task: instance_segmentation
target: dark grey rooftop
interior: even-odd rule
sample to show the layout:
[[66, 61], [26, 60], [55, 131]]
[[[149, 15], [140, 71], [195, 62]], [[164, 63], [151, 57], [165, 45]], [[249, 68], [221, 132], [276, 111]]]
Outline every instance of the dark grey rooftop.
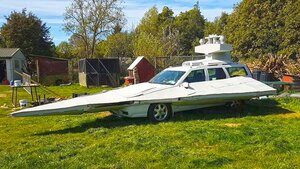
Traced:
[[17, 48], [0, 48], [0, 58], [10, 58], [19, 50], [21, 49]]

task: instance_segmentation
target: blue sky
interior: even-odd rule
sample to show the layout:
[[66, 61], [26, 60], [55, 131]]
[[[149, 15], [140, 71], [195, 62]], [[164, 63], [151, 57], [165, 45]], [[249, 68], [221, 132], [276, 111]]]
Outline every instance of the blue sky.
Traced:
[[[8, 16], [12, 11], [21, 11], [24, 7], [29, 11], [33, 12], [38, 17], [42, 19], [50, 29], [50, 34], [54, 42], [57, 46], [61, 41], [67, 41], [70, 35], [66, 34], [62, 29], [63, 19], [63, 14], [67, 6], [69, 6], [72, 1], [70, 0], [1, 0], [0, 11], [0, 26], [6, 21], [4, 16]], [[173, 10], [176, 15], [187, 10], [191, 9], [196, 2], [196, 0], [160, 0], [123, 0], [123, 3], [121, 5], [125, 14], [127, 21], [126, 29], [130, 29], [136, 26], [147, 10], [154, 6], [156, 6], [160, 10], [165, 6], [167, 6]], [[210, 21], [214, 20], [214, 18], [220, 15], [222, 11], [229, 13], [233, 11], [233, 6], [242, 0], [199, 0], [200, 9], [205, 18]]]

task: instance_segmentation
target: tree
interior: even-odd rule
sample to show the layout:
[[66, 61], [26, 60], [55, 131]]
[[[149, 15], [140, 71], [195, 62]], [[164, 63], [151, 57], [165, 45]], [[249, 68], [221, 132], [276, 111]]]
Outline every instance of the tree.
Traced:
[[300, 0], [294, 1], [296, 0], [291, 0], [293, 1], [288, 1], [282, 12], [282, 17], [284, 20], [284, 26], [282, 36], [282, 42], [280, 45], [280, 49], [282, 49], [278, 52], [281, 53], [289, 55], [294, 55], [294, 57], [297, 53], [298, 57], [300, 57], [300, 7]]
[[[1, 34], [0, 34], [0, 48], [4, 48], [5, 46], [4, 38], [1, 36]], [[0, 32], [1, 33], [1, 32]]]
[[[182, 54], [184, 55], [193, 54], [195, 41], [197, 41], [204, 36], [204, 25], [205, 21], [203, 17], [200, 12], [198, 5], [195, 5], [193, 9], [182, 13], [178, 16], [174, 17], [173, 12], [170, 8], [166, 7], [163, 8], [161, 13], [159, 13], [156, 7], [152, 7], [149, 11], [146, 12], [139, 25], [137, 26], [134, 47], [134, 51], [135, 55], [144, 55], [149, 57], [168, 56], [172, 56]], [[148, 47], [147, 45], [154, 45]]]
[[283, 52], [283, 54], [295, 54], [300, 47], [299, 31], [300, 25], [300, 9], [299, 0], [267, 0], [263, 1], [259, 0], [243, 0], [240, 4], [236, 6], [232, 14], [228, 17], [227, 24], [225, 27], [225, 34], [229, 43], [232, 43], [234, 48], [233, 54], [238, 57], [248, 58], [261, 56], [270, 53], [275, 54], [279, 52]]
[[229, 16], [227, 13], [223, 12], [222, 12], [221, 16], [216, 18], [215, 19], [213, 22], [206, 22], [205, 24], [205, 28], [204, 32], [205, 36], [207, 36], [211, 34], [215, 34], [222, 35], [224, 34], [225, 26], [227, 25], [227, 21]]
[[162, 11], [163, 12], [159, 13], [158, 18], [159, 28], [161, 33], [165, 35], [171, 34], [171, 33], [175, 31], [175, 23], [174, 25], [175, 17], [173, 16], [174, 12], [171, 9], [165, 6], [162, 10]]
[[134, 39], [134, 53], [136, 56], [141, 55], [148, 57], [149, 59], [153, 59], [154, 57], [165, 56], [170, 56], [178, 54], [178, 32], [175, 26], [175, 17], [173, 16], [173, 12], [170, 8], [166, 7], [163, 8], [161, 13], [159, 13], [156, 7], [153, 7], [147, 11], [139, 24], [136, 29]]
[[72, 4], [66, 8], [66, 11], [64, 15], [64, 31], [71, 33], [79, 39], [84, 48], [84, 57], [95, 57], [95, 48], [97, 43], [103, 38], [104, 38], [113, 31], [113, 29], [117, 24], [121, 25], [125, 22], [121, 8], [118, 6], [120, 1], [121, 0], [73, 0]]
[[74, 51], [74, 47], [73, 49], [72, 45], [65, 41], [61, 42], [56, 48], [56, 53], [59, 57], [66, 58], [73, 58], [75, 53]]
[[159, 22], [158, 11], [156, 7], [155, 6], [151, 8], [144, 14], [144, 15], [136, 29], [137, 34], [143, 33], [150, 34], [156, 36], [160, 35], [159, 34]]
[[134, 40], [134, 55], [137, 56], [144, 56], [153, 61], [155, 57], [164, 56], [164, 48], [163, 50], [161, 39], [157, 36], [151, 35], [153, 34], [148, 34], [144, 32], [141, 32]]
[[26, 55], [31, 54], [36, 54], [52, 56], [54, 48], [53, 47], [53, 43], [49, 33], [49, 27], [47, 27], [45, 23], [41, 23], [43, 22], [31, 12], [27, 13], [26, 9], [23, 9], [22, 12], [18, 12], [14, 11], [7, 17], [5, 17], [7, 21], [1, 28], [1, 34], [4, 40], [5, 46], [9, 48], [21, 48], [22, 52]]
[[204, 35], [204, 26], [205, 22], [204, 18], [201, 14], [199, 7], [196, 4], [193, 9], [190, 10], [185, 12], [180, 12], [179, 16], [175, 17], [175, 23], [176, 27], [179, 32], [179, 49], [181, 54], [186, 55], [192, 54], [194, 53], [194, 49], [193, 42], [197, 39], [201, 39]]
[[97, 46], [97, 55], [101, 56], [110, 57], [133, 57], [133, 35], [129, 33], [125, 32], [126, 33], [118, 33], [110, 35], [107, 39], [107, 40], [100, 42]]

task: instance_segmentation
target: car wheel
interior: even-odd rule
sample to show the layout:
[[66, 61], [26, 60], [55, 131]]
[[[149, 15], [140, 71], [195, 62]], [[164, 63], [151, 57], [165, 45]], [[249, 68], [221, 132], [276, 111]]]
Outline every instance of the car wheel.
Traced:
[[172, 109], [170, 105], [171, 104], [160, 103], [156, 103], [158, 104], [152, 104], [149, 106], [148, 113], [148, 118], [153, 122], [159, 122], [166, 121], [170, 119], [172, 114]]
[[230, 108], [237, 108], [241, 106], [242, 105], [242, 101], [236, 100], [235, 101], [229, 102], [228, 105]]
[[243, 112], [244, 106], [244, 101], [242, 100], [234, 100], [236, 101], [229, 102], [228, 101], [227, 106], [233, 110], [241, 112]]
[[59, 79], [55, 81], [55, 85], [58, 86], [63, 83], [63, 80]]

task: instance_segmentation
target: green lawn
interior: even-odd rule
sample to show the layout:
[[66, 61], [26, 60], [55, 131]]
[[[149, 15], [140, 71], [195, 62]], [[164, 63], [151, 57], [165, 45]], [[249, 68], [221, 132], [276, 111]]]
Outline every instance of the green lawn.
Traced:
[[[300, 168], [300, 100], [290, 98], [266, 100], [256, 100], [247, 102], [243, 114], [221, 107], [179, 113], [169, 122], [153, 124], [144, 118], [133, 119], [113, 117], [108, 112], [73, 116], [32, 117], [22, 118], [13, 118], [8, 115], [12, 110], [10, 99], [10, 87], [0, 85], [0, 168], [136, 168], [266, 168]], [[92, 93], [100, 91], [104, 88], [95, 88], [87, 89], [78, 85], [61, 87], [51, 87], [55, 92], [67, 97], [71, 96], [72, 92], [81, 93], [87, 92]], [[20, 92], [20, 98], [28, 97], [25, 92]]]

